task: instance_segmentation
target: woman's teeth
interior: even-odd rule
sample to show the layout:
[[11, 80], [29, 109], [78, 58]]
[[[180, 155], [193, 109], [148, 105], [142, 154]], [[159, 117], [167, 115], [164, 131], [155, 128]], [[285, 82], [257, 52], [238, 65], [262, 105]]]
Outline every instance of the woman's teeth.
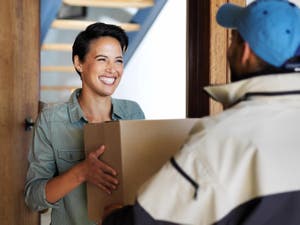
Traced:
[[101, 77], [99, 78], [103, 83], [108, 84], [110, 85], [114, 83], [115, 79], [116, 78], [110, 77]]

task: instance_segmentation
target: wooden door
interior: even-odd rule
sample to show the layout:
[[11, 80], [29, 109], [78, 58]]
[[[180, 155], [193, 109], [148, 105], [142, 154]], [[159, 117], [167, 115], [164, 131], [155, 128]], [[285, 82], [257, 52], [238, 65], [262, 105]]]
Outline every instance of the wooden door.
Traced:
[[27, 166], [27, 155], [32, 132], [24, 130], [24, 118], [29, 117], [36, 118], [38, 110], [39, 88], [39, 57], [40, 51], [39, 38], [40, 34], [39, 29], [39, 0], [1, 0], [0, 15], [0, 116], [0, 197], [0, 223], [4, 225], [39, 225], [39, 214], [31, 211], [25, 206], [24, 199], [24, 184]]

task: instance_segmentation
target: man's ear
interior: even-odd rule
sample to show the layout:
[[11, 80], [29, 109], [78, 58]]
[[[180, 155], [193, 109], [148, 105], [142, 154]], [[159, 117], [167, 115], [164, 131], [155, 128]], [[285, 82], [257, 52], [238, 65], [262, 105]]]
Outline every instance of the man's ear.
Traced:
[[246, 42], [244, 42], [243, 45], [243, 51], [241, 60], [242, 64], [244, 64], [245, 65], [250, 59], [252, 55], [253, 54], [251, 49], [248, 43]]

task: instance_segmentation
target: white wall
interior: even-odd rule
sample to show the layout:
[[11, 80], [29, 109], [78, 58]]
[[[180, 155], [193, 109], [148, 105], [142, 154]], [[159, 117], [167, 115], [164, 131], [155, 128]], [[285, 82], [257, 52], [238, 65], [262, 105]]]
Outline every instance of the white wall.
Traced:
[[169, 0], [166, 4], [139, 47], [127, 65], [121, 83], [114, 96], [122, 98], [132, 99], [138, 102], [144, 111], [147, 119], [178, 118], [185, 118], [186, 114], [186, 1], [180, 0]]

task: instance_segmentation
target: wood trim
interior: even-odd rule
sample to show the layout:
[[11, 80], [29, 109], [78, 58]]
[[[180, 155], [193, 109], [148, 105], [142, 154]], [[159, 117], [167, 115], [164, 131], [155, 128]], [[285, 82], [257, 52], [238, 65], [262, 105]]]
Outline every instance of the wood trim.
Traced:
[[138, 8], [142, 8], [151, 7], [154, 5], [154, 1], [152, 0], [63, 0], [63, 3], [70, 5], [77, 6], [99, 7], [121, 8], [127, 7]]
[[75, 70], [73, 66], [42, 66], [41, 69], [42, 72], [65, 72], [69, 73], [67, 72], [73, 72], [71, 73], [75, 72]]
[[48, 51], [72, 51], [72, 44], [61, 44], [49, 43], [47, 44], [43, 44], [41, 50]]
[[202, 91], [203, 87], [209, 84], [209, 50], [210, 26], [209, 28], [210, 20], [210, 1], [187, 0], [187, 5], [187, 76], [187, 118], [195, 118], [204, 116], [209, 114], [209, 100], [207, 95]]
[[[84, 29], [89, 25], [98, 21], [91, 21], [79, 20], [61, 19], [57, 19], [55, 20], [54, 20], [51, 26], [52, 28], [61, 29], [84, 30], [82, 29]], [[117, 24], [114, 24], [119, 26], [122, 28], [126, 31], [128, 32], [137, 31], [140, 29], [140, 25], [139, 24], [131, 23], [121, 23]]]
[[[226, 0], [215, 0], [214, 4], [211, 5], [210, 10], [211, 23], [210, 24], [211, 35], [210, 40], [210, 55], [209, 53], [210, 60], [209, 65], [210, 63], [210, 67], [209, 84], [211, 85], [220, 84], [224, 84], [229, 82], [228, 76], [228, 72], [227, 65], [228, 67], [227, 59], [228, 37], [228, 30], [218, 25], [216, 19], [216, 14], [219, 8], [222, 4], [226, 3]], [[223, 105], [209, 97], [209, 114], [212, 115], [219, 113], [223, 110]]]

